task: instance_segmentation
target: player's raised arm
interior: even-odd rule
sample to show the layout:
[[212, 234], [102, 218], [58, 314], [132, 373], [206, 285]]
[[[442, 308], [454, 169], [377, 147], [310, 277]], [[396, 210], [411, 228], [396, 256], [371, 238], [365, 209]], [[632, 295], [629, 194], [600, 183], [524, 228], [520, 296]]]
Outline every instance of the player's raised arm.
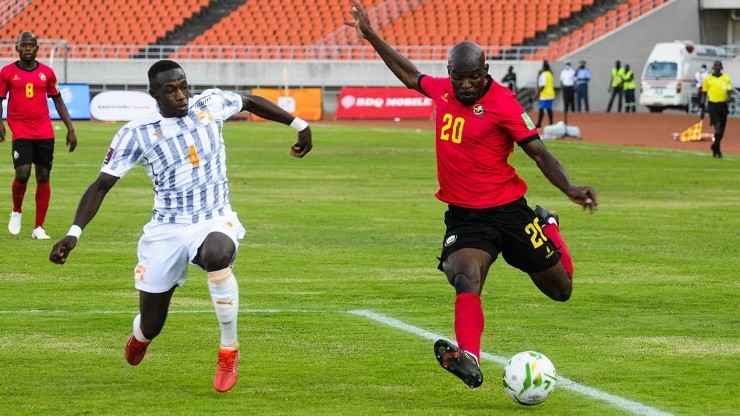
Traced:
[[107, 193], [116, 183], [119, 178], [106, 173], [101, 173], [98, 177], [88, 188], [82, 196], [78, 205], [73, 223], [67, 235], [58, 241], [52, 248], [49, 258], [53, 263], [60, 264], [64, 264], [71, 250], [75, 248], [78, 239], [81, 234], [82, 230], [94, 217], [98, 211]]
[[370, 24], [367, 12], [356, 0], [351, 0], [352, 8], [351, 6], [350, 13], [356, 21], [352, 22], [345, 22], [346, 25], [356, 28], [359, 35], [370, 43], [388, 67], [394, 74], [407, 88], [419, 91], [424, 94], [419, 84], [419, 79], [421, 74], [414, 64], [394, 49], [374, 31]]
[[291, 147], [290, 151], [291, 155], [302, 158], [312, 150], [312, 137], [310, 128], [307, 122], [289, 113], [265, 98], [254, 95], [242, 95], [243, 105], [242, 110], [250, 112], [260, 117], [288, 125], [298, 132], [298, 136], [297, 140]]

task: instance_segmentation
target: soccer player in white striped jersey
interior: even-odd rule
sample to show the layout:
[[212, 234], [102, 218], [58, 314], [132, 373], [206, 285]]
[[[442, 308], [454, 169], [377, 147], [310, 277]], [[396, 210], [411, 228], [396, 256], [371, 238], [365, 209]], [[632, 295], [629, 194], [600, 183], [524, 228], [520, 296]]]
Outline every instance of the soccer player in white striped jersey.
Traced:
[[135, 287], [139, 292], [139, 314], [133, 319], [133, 331], [126, 344], [124, 354], [128, 364], [137, 365], [143, 360], [147, 347], [163, 328], [172, 296], [176, 288], [186, 282], [188, 262], [206, 271], [209, 290], [221, 330], [221, 335], [214, 389], [220, 392], [227, 392], [237, 383], [239, 351], [237, 336], [237, 319], [239, 304], [238, 286], [232, 270], [239, 243], [246, 232], [231, 208], [226, 170], [226, 156], [223, 135], [224, 121], [238, 112], [248, 111], [263, 118], [291, 126], [297, 131], [297, 140], [290, 150], [291, 155], [302, 158], [313, 148], [309, 124], [261, 97], [211, 89], [190, 98], [185, 72], [178, 63], [170, 60], [161, 60], [152, 65], [148, 72], [151, 95], [157, 102], [159, 112], [124, 125], [115, 136], [105, 158], [99, 175], [82, 196], [68, 234], [53, 246], [50, 256], [52, 263], [64, 264], [77, 243], [83, 229], [93, 219], [110, 189], [136, 164], [144, 166], [153, 183], [154, 205], [152, 217], [138, 243], [138, 263], [134, 270]]

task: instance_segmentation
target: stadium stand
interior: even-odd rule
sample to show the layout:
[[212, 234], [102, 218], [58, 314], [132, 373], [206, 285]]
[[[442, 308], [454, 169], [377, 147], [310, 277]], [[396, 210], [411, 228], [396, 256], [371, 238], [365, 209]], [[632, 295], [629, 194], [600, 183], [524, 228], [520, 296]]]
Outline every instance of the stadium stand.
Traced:
[[[33, 30], [41, 39], [65, 41], [67, 58], [102, 58], [115, 59], [172, 57], [180, 59], [378, 59], [368, 46], [358, 39], [353, 29], [344, 26], [344, 21], [349, 19], [346, 0], [244, 0], [238, 1], [192, 0], [173, 0], [158, 2], [143, 0], [43, 0], [12, 2], [15, 8], [7, 23], [0, 28], [0, 38], [8, 42], [25, 30]], [[492, 59], [556, 59], [616, 29], [668, 0], [522, 0], [515, 2], [504, 0], [376, 0], [365, 2], [379, 33], [403, 53], [418, 59], [444, 60], [449, 46], [464, 39], [475, 41], [490, 48], [485, 52]], [[209, 20], [204, 11], [221, 7], [226, 3], [232, 4], [225, 17]], [[185, 39], [174, 37], [183, 43], [165, 44], [173, 38], [169, 35], [185, 27], [194, 34]], [[0, 56], [15, 55], [7, 45], [0, 52]]]
[[[22, 31], [33, 31], [41, 39], [63, 39], [70, 45], [150, 45], [208, 4], [210, 0], [173, 0], [162, 2], [154, 2], [147, 0], [34, 0], [0, 28], [0, 39], [15, 39]], [[115, 48], [96, 48], [97, 58], [115, 57]], [[84, 55], [85, 49], [69, 48], [70, 58], [91, 56], [77, 56], [77, 52]]]

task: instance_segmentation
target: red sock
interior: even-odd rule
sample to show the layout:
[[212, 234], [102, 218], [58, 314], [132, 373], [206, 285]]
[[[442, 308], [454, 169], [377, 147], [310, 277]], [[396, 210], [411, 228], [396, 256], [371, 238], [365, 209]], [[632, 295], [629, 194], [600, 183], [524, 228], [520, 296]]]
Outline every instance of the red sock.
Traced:
[[468, 293], [462, 293], [457, 295], [454, 309], [455, 315], [454, 328], [457, 342], [459, 348], [469, 352], [479, 359], [480, 355], [480, 351], [481, 339], [484, 327], [484, 318], [480, 296], [476, 294]]
[[36, 201], [36, 207], [35, 228], [43, 226], [47, 212], [49, 204], [50, 198], [50, 182], [45, 182], [43, 183], [37, 183], [35, 199]]
[[554, 245], [561, 256], [561, 262], [564, 268], [571, 278], [573, 278], [574, 272], [572, 257], [562, 237], [559, 232], [559, 227], [555, 224], [550, 223], [542, 227], [544, 234]]
[[27, 186], [27, 184], [22, 184], [18, 182], [14, 179], [12, 183], [12, 198], [13, 206], [12, 210], [15, 212], [22, 213], [22, 205]]

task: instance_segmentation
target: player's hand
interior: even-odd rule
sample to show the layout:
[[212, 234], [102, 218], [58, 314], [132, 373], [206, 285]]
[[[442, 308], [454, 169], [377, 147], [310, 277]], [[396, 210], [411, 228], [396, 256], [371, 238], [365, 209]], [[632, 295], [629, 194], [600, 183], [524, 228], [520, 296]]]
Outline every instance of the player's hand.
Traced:
[[77, 139], [75, 134], [74, 131], [68, 131], [66, 138], [66, 144], [69, 148], [69, 152], [73, 152], [75, 149], [77, 145]]
[[568, 197], [574, 202], [582, 206], [585, 211], [587, 209], [591, 212], [595, 211], [598, 207], [598, 202], [595, 191], [592, 187], [588, 186], [576, 186], [572, 187], [568, 193]]
[[77, 237], [67, 235], [56, 243], [52, 248], [49, 258], [50, 261], [57, 264], [63, 264], [65, 263], [70, 252], [75, 248], [77, 241]]
[[365, 9], [361, 6], [357, 0], [351, 0], [352, 8], [351, 6], [350, 13], [355, 20], [354, 22], [345, 21], [345, 25], [350, 26], [356, 28], [358, 33], [360, 37], [364, 38], [368, 37], [365, 35], [372, 30], [370, 24], [369, 18], [367, 13]]
[[301, 158], [310, 152], [312, 148], [312, 134], [311, 136], [310, 126], [303, 130], [298, 133], [298, 139], [296, 143], [292, 146], [289, 153], [293, 156]]

